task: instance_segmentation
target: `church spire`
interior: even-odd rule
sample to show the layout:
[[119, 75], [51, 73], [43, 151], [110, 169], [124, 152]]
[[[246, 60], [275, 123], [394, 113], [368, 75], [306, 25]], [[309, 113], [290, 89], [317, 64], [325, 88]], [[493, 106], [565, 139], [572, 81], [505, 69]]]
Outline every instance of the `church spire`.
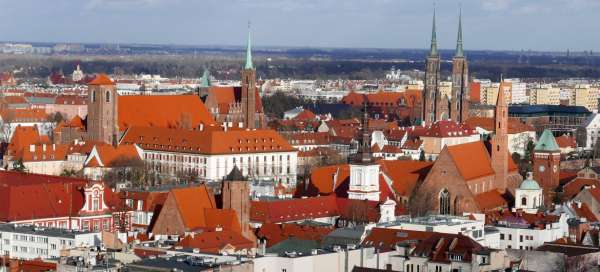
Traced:
[[246, 60], [244, 69], [254, 69], [252, 61], [252, 49], [251, 40], [250, 23], [248, 23], [248, 37], [246, 53]]
[[433, 18], [432, 33], [431, 40], [431, 44], [429, 56], [437, 56], [438, 54], [437, 42], [436, 31], [436, 14], [435, 7], [434, 5]]
[[459, 23], [458, 30], [457, 45], [455, 55], [455, 57], [464, 57], [463, 41], [462, 24], [462, 9], [461, 7], [459, 14]]

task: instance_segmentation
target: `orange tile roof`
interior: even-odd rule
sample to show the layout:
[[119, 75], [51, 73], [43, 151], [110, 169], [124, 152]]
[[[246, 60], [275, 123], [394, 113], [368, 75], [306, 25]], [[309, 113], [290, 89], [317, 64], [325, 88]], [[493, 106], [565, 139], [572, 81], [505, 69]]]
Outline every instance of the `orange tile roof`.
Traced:
[[189, 230], [207, 226], [205, 214], [206, 209], [216, 208], [214, 196], [211, 194], [206, 186], [202, 185], [192, 187], [172, 189], [169, 194], [174, 197], [177, 204], [177, 207], [184, 223], [185, 227]]
[[99, 73], [101, 74], [97, 74], [94, 79], [90, 82], [87, 84], [92, 85], [113, 85], [115, 84], [113, 80], [107, 75], [103, 73]]
[[272, 130], [231, 130], [227, 131], [217, 130], [207, 130], [201, 131], [181, 130], [153, 127], [132, 127], [125, 134], [121, 142], [123, 144], [136, 144], [143, 149], [186, 153], [207, 154], [231, 154], [277, 152], [289, 152], [295, 150], [280, 134]]
[[296, 116], [292, 119], [299, 120], [312, 120], [316, 119], [316, 115], [311, 111], [307, 109], [305, 109]]
[[204, 127], [216, 125], [212, 115], [208, 111], [198, 96], [194, 95], [158, 95], [156, 96], [119, 96], [118, 101], [118, 111], [119, 129], [123, 131], [130, 127], [138, 126], [151, 127], [178, 128], [182, 128], [197, 129], [202, 123]]
[[478, 141], [469, 143], [451, 146], [446, 146], [446, 148], [453, 160], [462, 177], [467, 181], [485, 176], [494, 175], [494, 171], [491, 165], [490, 157], [484, 145], [481, 141]]
[[43, 109], [5, 109], [0, 111], [0, 115], [2, 119], [8, 122], [45, 122], [48, 120], [48, 116]]
[[40, 136], [37, 126], [17, 126], [14, 131], [8, 147], [8, 154], [17, 158], [20, 158], [22, 155], [24, 150], [27, 149], [28, 150], [30, 145], [34, 144], [39, 144], [50, 143], [47, 137]]
[[94, 157], [84, 166], [91, 167], [97, 167], [101, 166], [106, 167], [110, 167], [119, 166], [118, 164], [126, 162], [130, 162], [142, 159], [135, 146], [133, 145], [120, 145], [116, 147], [112, 145], [106, 144], [98, 144], [94, 146], [97, 154], [93, 154]]
[[508, 207], [508, 204], [505, 198], [501, 195], [499, 191], [495, 190], [486, 192], [475, 195], [475, 201], [478, 205], [481, 211], [486, 211], [491, 210]]

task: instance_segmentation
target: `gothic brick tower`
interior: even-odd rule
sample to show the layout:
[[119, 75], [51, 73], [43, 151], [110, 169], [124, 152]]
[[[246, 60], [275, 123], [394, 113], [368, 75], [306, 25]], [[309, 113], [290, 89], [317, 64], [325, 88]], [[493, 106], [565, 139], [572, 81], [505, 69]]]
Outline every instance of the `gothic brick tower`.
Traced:
[[88, 88], [88, 107], [87, 124], [87, 140], [104, 142], [110, 144], [116, 145], [118, 140], [118, 135], [119, 131], [118, 124], [118, 96], [114, 82], [105, 74], [98, 74], [95, 79], [90, 82]]
[[245, 128], [253, 129], [258, 127], [256, 116], [256, 71], [253, 65], [252, 59], [251, 42], [251, 37], [249, 31], [248, 36], [246, 55], [246, 60], [245, 65], [241, 72], [242, 104], [242, 108], [244, 119], [244, 124]]
[[451, 108], [450, 112], [452, 120], [458, 122], [464, 122], [468, 119], [469, 105], [469, 86], [468, 63], [463, 51], [462, 24], [462, 13], [459, 17], [459, 24], [457, 44], [455, 55], [453, 59], [452, 80], [452, 89]]
[[440, 57], [437, 49], [436, 26], [435, 10], [434, 9], [432, 32], [431, 45], [429, 54], [426, 60], [425, 77], [423, 99], [423, 108], [422, 121], [427, 124], [431, 124], [438, 120], [440, 116], [437, 109], [440, 97], [439, 92], [440, 70]]
[[534, 179], [537, 180], [543, 189], [546, 205], [553, 202], [555, 189], [559, 186], [560, 162], [560, 150], [553, 135], [549, 130], [545, 130], [540, 137], [534, 149], [533, 156], [533, 170]]
[[256, 238], [250, 227], [250, 184], [236, 165], [222, 182], [222, 197], [223, 209], [231, 209], [235, 211], [242, 229], [242, 235], [246, 238], [256, 243]]
[[508, 108], [503, 88], [503, 82], [501, 81], [499, 89], [495, 113], [495, 133], [492, 139], [492, 148], [491, 153], [492, 167], [495, 173], [494, 184], [495, 182], [495, 188], [499, 189], [501, 192], [505, 192], [507, 185], [509, 152], [508, 149]]

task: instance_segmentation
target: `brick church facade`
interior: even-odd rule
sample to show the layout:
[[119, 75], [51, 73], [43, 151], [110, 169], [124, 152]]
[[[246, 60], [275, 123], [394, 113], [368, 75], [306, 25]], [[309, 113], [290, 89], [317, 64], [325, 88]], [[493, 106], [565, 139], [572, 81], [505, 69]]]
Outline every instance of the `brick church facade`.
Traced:
[[253, 64], [252, 59], [251, 39], [249, 34], [248, 38], [245, 64], [241, 72], [241, 86], [213, 86], [208, 89], [208, 94], [205, 101], [207, 107], [217, 123], [226, 127], [235, 127], [251, 129], [258, 129], [266, 127], [266, 121], [257, 85], [256, 76], [256, 70]]
[[444, 148], [427, 176], [420, 187], [417, 194], [431, 212], [438, 214], [455, 214], [460, 215], [464, 212], [483, 212], [507, 206], [506, 194], [514, 194], [514, 190], [518, 187], [522, 180], [517, 167], [508, 153], [507, 128], [508, 112], [504, 92], [499, 92], [495, 121], [495, 134], [488, 149], [482, 141], [452, 146]]

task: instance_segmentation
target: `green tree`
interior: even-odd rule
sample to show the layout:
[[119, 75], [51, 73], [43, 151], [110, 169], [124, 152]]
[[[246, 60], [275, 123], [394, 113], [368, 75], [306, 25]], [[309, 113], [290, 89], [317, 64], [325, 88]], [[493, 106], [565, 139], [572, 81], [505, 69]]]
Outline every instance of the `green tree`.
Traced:
[[18, 160], [13, 162], [12, 170], [13, 170], [17, 172], [26, 172], [26, 167], [25, 167], [22, 159], [18, 159]]

